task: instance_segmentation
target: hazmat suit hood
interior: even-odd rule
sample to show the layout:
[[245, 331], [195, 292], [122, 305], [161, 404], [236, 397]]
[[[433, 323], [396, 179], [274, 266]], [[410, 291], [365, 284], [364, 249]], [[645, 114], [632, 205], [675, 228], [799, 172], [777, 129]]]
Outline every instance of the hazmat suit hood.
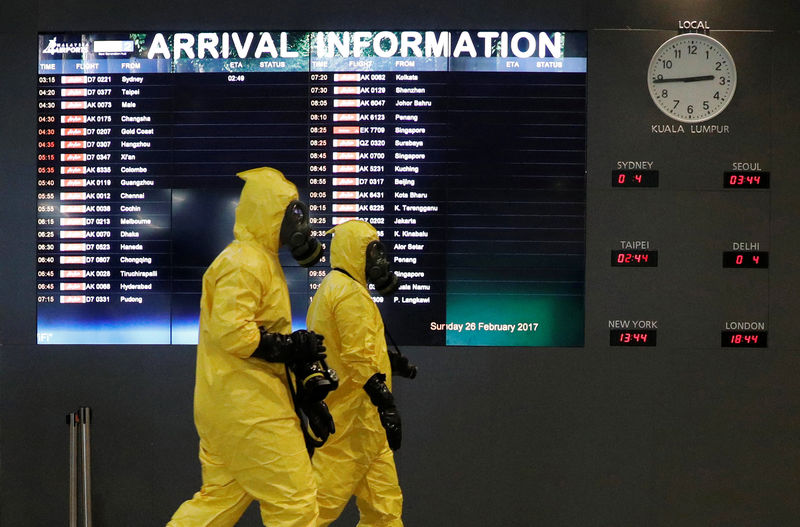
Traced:
[[330, 255], [332, 268], [339, 268], [344, 270], [365, 287], [367, 287], [366, 272], [366, 249], [370, 242], [379, 240], [377, 230], [369, 223], [359, 220], [350, 220], [339, 225], [328, 231], [333, 233], [333, 239], [331, 243]]
[[270, 252], [277, 252], [280, 246], [280, 229], [287, 206], [293, 200], [298, 199], [298, 193], [295, 185], [287, 180], [280, 171], [267, 167], [262, 167], [238, 173], [237, 176], [245, 181], [235, 216], [234, 235], [237, 240], [244, 241], [254, 240]]

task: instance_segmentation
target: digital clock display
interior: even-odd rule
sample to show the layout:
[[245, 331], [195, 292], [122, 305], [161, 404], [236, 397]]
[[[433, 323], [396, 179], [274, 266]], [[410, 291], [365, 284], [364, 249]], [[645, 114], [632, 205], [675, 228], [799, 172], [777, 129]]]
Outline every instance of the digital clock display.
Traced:
[[638, 171], [622, 170], [612, 170], [612, 179], [611, 181], [612, 187], [658, 187], [659, 181], [659, 172], [656, 170], [642, 170]]
[[754, 171], [747, 172], [735, 171], [724, 171], [723, 188], [742, 188], [747, 189], [751, 188], [760, 189], [766, 189], [770, 188], [770, 172]]
[[768, 268], [769, 258], [769, 253], [765, 251], [725, 251], [723, 254], [723, 268]]
[[730, 330], [725, 330], [721, 332], [721, 347], [767, 347], [767, 331], [754, 331], [746, 332]]
[[656, 346], [657, 340], [657, 330], [643, 330], [635, 331], [614, 329], [610, 331], [610, 346]]
[[638, 267], [657, 267], [658, 263], [658, 251], [642, 250], [635, 251], [619, 250], [611, 250], [611, 266]]

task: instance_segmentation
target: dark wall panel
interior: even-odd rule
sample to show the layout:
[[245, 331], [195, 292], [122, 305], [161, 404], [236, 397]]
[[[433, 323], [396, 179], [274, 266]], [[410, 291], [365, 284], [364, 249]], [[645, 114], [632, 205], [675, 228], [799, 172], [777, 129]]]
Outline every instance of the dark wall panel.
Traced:
[[[548, 27], [589, 31], [589, 110], [587, 242], [586, 346], [566, 349], [409, 348], [406, 352], [420, 365], [420, 377], [395, 385], [407, 435], [396, 459], [405, 496], [405, 524], [411, 526], [792, 525], [799, 516], [800, 345], [798, 293], [800, 165], [797, 96], [800, 16], [793, 5], [767, 10], [761, 2], [505, 2], [489, 6], [484, 2], [309, 2], [301, 4], [191, 2], [12, 2], [0, 6], [2, 201], [0, 217], [0, 525], [53, 525], [67, 523], [67, 432], [63, 416], [83, 404], [94, 408], [93, 447], [95, 526], [161, 525], [200, 485], [197, 440], [192, 421], [194, 350], [190, 347], [36, 346], [34, 289], [36, 32], [51, 30], [306, 28]], [[724, 119], [735, 131], [723, 140], [666, 138], [652, 134], [650, 124], [667, 123], [644, 92], [644, 69], [653, 51], [685, 19], [706, 20], [739, 60], [740, 90]], [[715, 264], [683, 264], [672, 257], [685, 249], [716, 255], [737, 233], [728, 226], [740, 220], [738, 202], [708, 183], [730, 159], [767, 159], [774, 183], [768, 193], [742, 198], [756, 236], [768, 242], [772, 258], [768, 272], [732, 279]], [[660, 162], [663, 183], [657, 191], [631, 196], [611, 190], [608, 177], [615, 161], [635, 156]], [[663, 263], [652, 275], [609, 268], [606, 255], [620, 237], [648, 237], [661, 248]], [[720, 349], [716, 335], [725, 320], [750, 316], [769, 321], [770, 347], [759, 350]], [[650, 318], [659, 321], [659, 347], [629, 349], [608, 347], [609, 320]], [[253, 507], [239, 525], [261, 524]], [[352, 506], [336, 525], [356, 524]]]

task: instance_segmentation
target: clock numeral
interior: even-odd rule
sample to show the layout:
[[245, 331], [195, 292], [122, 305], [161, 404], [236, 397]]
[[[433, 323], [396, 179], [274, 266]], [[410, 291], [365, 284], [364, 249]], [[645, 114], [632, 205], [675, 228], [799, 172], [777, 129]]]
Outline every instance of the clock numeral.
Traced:
[[667, 89], [663, 89], [661, 93], [662, 98], [667, 98], [668, 96], [668, 91]]
[[718, 61], [714, 64], [716, 65], [715, 70], [717, 71], [721, 71], [722, 63]]
[[687, 113], [691, 115], [694, 111], [694, 109], [692, 105], [688, 105], [687, 108]]
[[718, 99], [720, 99], [720, 95], [718, 91], [713, 95], [713, 98]]
[[689, 45], [687, 46], [688, 50], [688, 53], [693, 55], [696, 54], [697, 54], [697, 45]]
[[677, 49], [675, 49], [674, 52], [674, 58], [679, 59], [681, 58], [681, 50]]
[[708, 101], [703, 101], [703, 109], [705, 110], [709, 110], [710, 106]]
[[726, 83], [727, 82], [725, 77], [721, 75], [719, 84], [721, 85], [725, 85]]
[[674, 100], [672, 101], [676, 104], [673, 106], [673, 110], [677, 108], [680, 102], [680, 100]]
[[672, 61], [667, 59], [661, 59], [662, 67], [665, 69], [671, 69], [673, 65]]

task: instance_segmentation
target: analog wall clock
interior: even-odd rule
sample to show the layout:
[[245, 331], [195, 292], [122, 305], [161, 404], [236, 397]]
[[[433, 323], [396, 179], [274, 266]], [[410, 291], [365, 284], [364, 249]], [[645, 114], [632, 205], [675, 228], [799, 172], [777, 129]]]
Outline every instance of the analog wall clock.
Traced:
[[736, 89], [737, 77], [735, 65], [732, 56], [720, 42], [706, 35], [697, 33], [684, 33], [669, 39], [658, 48], [651, 59], [647, 76], [647, 83], [650, 94], [655, 104], [663, 113], [676, 120], [689, 123], [702, 122], [713, 118], [720, 114], [730, 103]]

